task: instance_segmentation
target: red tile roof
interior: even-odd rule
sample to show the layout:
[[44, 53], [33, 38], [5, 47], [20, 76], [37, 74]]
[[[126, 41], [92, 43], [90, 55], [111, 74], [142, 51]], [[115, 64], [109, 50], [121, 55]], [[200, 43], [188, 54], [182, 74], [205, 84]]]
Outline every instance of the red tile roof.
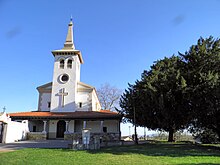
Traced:
[[16, 120], [23, 119], [23, 120], [28, 119], [87, 119], [85, 120], [94, 119], [121, 119], [122, 117], [122, 115], [118, 114], [118, 113], [107, 110], [102, 110], [98, 112], [94, 111], [89, 111], [85, 112], [81, 111], [73, 112], [45, 112], [39, 111], [29, 112], [25, 112], [11, 113], [9, 114], [12, 119]]

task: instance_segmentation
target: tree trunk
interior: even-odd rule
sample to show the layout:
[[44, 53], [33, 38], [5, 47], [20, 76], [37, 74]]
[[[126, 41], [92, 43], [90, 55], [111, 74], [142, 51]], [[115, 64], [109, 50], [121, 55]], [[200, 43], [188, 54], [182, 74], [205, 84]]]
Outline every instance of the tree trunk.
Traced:
[[135, 108], [134, 106], [134, 141], [137, 146], [138, 142], [137, 131], [136, 126], [136, 115], [135, 117], [136, 113]]
[[137, 134], [136, 123], [134, 127], [135, 128], [134, 141], [137, 146], [138, 143], [138, 139]]
[[174, 142], [175, 141], [174, 138], [174, 129], [172, 127], [169, 131], [168, 143], [169, 142]]

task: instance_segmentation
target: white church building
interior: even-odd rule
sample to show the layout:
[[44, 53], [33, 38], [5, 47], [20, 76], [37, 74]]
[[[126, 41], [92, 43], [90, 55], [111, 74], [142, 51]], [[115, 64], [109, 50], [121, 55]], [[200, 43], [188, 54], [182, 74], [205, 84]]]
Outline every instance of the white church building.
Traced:
[[107, 110], [102, 110], [95, 88], [80, 81], [80, 68], [84, 61], [80, 50], [75, 49], [73, 38], [73, 24], [71, 20], [68, 26], [68, 30], [66, 40], [62, 49], [52, 51], [54, 58], [54, 62], [53, 81], [38, 87], [37, 88], [39, 94], [38, 109], [37, 111], [13, 113], [9, 114], [13, 121], [19, 121], [28, 120], [29, 131], [28, 136], [29, 139], [53, 139], [62, 138], [67, 139], [77, 133], [81, 133], [83, 129], [89, 129], [94, 134], [106, 135], [108, 140], [120, 140], [121, 133], [120, 132], [120, 124], [122, 117], [120, 114]]

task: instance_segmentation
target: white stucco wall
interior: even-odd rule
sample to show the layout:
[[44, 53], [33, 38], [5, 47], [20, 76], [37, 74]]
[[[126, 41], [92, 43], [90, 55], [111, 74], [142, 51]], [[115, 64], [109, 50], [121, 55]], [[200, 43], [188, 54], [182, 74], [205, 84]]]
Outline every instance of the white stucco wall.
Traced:
[[[120, 123], [116, 120], [104, 120], [103, 123], [103, 127], [107, 127], [107, 133], [117, 133], [119, 132], [118, 123]], [[99, 133], [101, 130], [101, 121], [87, 121], [86, 128], [91, 129], [91, 132]]]
[[51, 138], [56, 138], [57, 126], [57, 124], [59, 120], [51, 120], [49, 121], [48, 121], [47, 125], [49, 125], [49, 131], [48, 129], [49, 134], [48, 137]]
[[[91, 94], [88, 92], [77, 92], [77, 100], [76, 98], [77, 106], [77, 111], [89, 111], [91, 108]], [[80, 101], [82, 103], [82, 107], [80, 109], [79, 105]]]
[[[77, 107], [78, 107], [77, 111], [99, 111], [101, 108], [101, 106], [96, 93], [95, 90], [93, 90], [90, 92], [86, 91], [82, 92], [82, 91], [77, 93]], [[82, 102], [83, 105], [81, 109], [79, 106], [79, 103]]]
[[69, 123], [68, 131], [71, 133], [74, 133], [75, 127], [75, 121], [73, 120], [72, 119]]
[[101, 121], [87, 121], [86, 125], [86, 129], [87, 128], [91, 130], [91, 132], [97, 133], [100, 133], [101, 129]]
[[8, 122], [7, 125], [5, 139], [5, 143], [9, 143], [17, 141], [26, 139], [27, 133], [28, 132], [29, 132], [28, 126], [28, 122], [29, 121], [25, 120], [21, 122], [12, 121]]
[[39, 102], [40, 106], [40, 111], [50, 111], [50, 108], [48, 106], [48, 102], [51, 102], [51, 93], [42, 93], [41, 95], [40, 93], [40, 98]]
[[[80, 63], [79, 59], [77, 55], [56, 55], [55, 58], [54, 67], [53, 78], [53, 82], [51, 100], [51, 111], [56, 112], [74, 112], [75, 110], [75, 104], [77, 88], [77, 82], [81, 80], [79, 80], [80, 76]], [[64, 98], [65, 105], [66, 106], [62, 107], [61, 100], [61, 96], [58, 95], [58, 94], [64, 87], [66, 92], [69, 94]], [[64, 75], [62, 74], [66, 74], [69, 76], [69, 80], [65, 83], [62, 83], [60, 80], [61, 75]], [[72, 68], [67, 68], [67, 63], [68, 59], [72, 59], [73, 60], [72, 64]], [[64, 61], [64, 69], [61, 69], [60, 66], [60, 60], [63, 59]]]
[[95, 91], [96, 90], [93, 90], [92, 95], [92, 111], [98, 111], [102, 108], [101, 107], [99, 100]]
[[107, 127], [107, 132], [112, 132], [116, 133], [119, 132], [119, 125], [120, 125], [119, 121], [115, 120], [105, 120], [103, 123], [103, 127]]
[[36, 126], [36, 132], [42, 132], [43, 130], [44, 125], [42, 120], [32, 120], [34, 121], [29, 121], [28, 125], [30, 132], [33, 132], [33, 126]]
[[48, 122], [49, 126], [49, 132], [54, 132], [54, 134], [57, 130], [57, 122], [60, 120], [51, 120]]
[[83, 128], [83, 121], [81, 120], [75, 120], [75, 127], [74, 132], [80, 132], [80, 134]]

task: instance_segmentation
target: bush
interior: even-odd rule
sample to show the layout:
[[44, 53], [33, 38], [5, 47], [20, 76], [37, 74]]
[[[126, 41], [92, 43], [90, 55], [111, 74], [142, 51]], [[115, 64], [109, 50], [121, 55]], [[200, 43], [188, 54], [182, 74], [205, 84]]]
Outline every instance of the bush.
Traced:
[[219, 139], [218, 135], [211, 130], [210, 129], [206, 129], [200, 133], [198, 133], [195, 137], [196, 139], [200, 139], [201, 142], [205, 144], [208, 144], [219, 143]]

